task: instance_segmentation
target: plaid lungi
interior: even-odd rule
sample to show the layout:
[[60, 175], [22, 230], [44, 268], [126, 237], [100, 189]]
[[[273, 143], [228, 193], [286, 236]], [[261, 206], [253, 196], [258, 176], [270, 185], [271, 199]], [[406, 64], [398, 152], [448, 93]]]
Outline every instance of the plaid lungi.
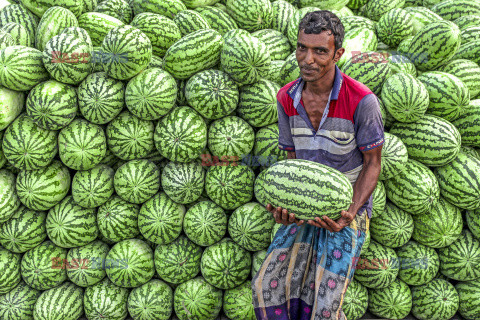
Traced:
[[357, 215], [349, 226], [338, 232], [333, 232], [306, 224], [299, 227], [295, 224], [281, 227], [277, 232], [272, 243], [268, 249], [266, 259], [252, 281], [253, 297], [253, 302], [257, 319], [268, 320], [345, 320], [346, 318], [342, 310], [343, 298], [354, 272], [369, 225], [369, 219], [365, 210], [361, 215]]

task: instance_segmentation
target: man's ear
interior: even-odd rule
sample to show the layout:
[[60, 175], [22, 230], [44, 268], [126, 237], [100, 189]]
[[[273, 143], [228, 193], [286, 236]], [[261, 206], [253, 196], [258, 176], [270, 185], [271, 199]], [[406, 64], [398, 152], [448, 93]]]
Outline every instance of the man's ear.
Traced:
[[345, 51], [345, 48], [341, 47], [343, 48], [340, 48], [336, 51], [334, 55], [334, 59], [333, 59], [335, 63], [337, 63], [343, 55]]

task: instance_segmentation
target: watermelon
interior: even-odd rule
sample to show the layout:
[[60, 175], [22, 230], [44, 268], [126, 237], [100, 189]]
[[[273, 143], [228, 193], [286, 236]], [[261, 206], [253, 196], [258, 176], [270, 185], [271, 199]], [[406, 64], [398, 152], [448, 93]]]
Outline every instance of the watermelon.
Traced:
[[20, 270], [21, 254], [13, 253], [2, 247], [0, 247], [0, 264], [2, 268], [3, 272], [0, 278], [2, 285], [0, 289], [0, 294], [5, 294], [9, 292], [17, 286], [20, 282], [22, 278]]
[[433, 167], [443, 166], [453, 161], [457, 157], [460, 150], [461, 140], [459, 131], [449, 122], [439, 117], [431, 115], [426, 115], [413, 123], [404, 123], [398, 122], [393, 125], [389, 132], [399, 138], [405, 145], [410, 159], [416, 160], [428, 166]]
[[434, 69], [439, 66], [445, 61], [447, 61], [454, 56], [460, 46], [461, 40], [460, 35], [460, 31], [456, 25], [450, 21], [440, 20], [428, 24], [417, 33], [411, 41], [408, 48], [409, 58], [421, 72]]
[[[474, 210], [469, 210], [471, 211], [466, 211], [466, 221], [468, 228], [477, 239], [480, 239], [480, 215], [478, 210], [472, 211]], [[0, 244], [2, 243], [0, 238]]]
[[9, 220], [0, 225], [0, 245], [11, 252], [16, 253], [23, 253], [35, 247], [43, 242], [47, 236], [45, 226], [46, 212], [37, 212], [24, 207], [20, 207]]
[[458, 119], [452, 122], [459, 131], [461, 135], [462, 144], [469, 146], [480, 147], [480, 109], [480, 100], [472, 100], [469, 106], [465, 110], [464, 114]]
[[101, 46], [103, 41], [105, 37], [109, 32], [111, 30], [117, 27], [124, 25], [122, 21], [116, 18], [104, 13], [94, 12], [87, 12], [78, 17], [78, 24], [82, 29], [86, 30], [90, 37], [92, 42], [93, 46], [97, 47]]
[[228, 238], [224, 238], [223, 240], [205, 249], [201, 259], [201, 272], [206, 281], [217, 288], [226, 290], [234, 288], [243, 283], [247, 278], [250, 273], [251, 267], [251, 258], [250, 253]]
[[381, 318], [392, 319], [403, 319], [408, 316], [412, 307], [412, 295], [409, 286], [404, 282], [396, 278], [388, 287], [377, 289], [368, 289], [368, 310], [373, 314]]
[[370, 30], [375, 31], [376, 26], [376, 22], [373, 21], [368, 18], [361, 16], [357, 16], [353, 15], [355, 16], [350, 16], [342, 18], [341, 21], [344, 27], [344, 29], [345, 33], [346, 33], [354, 29], [361, 28], [372, 29]]
[[366, 312], [368, 304], [368, 292], [366, 287], [365, 287], [356, 280], [352, 279], [349, 283], [346, 291], [343, 298], [343, 302], [342, 309], [347, 319], [360, 319]]
[[[285, 160], [277, 162], [267, 169], [263, 181], [263, 185], [264, 189], [263, 193], [266, 203], [270, 203], [275, 207], [280, 206], [295, 214], [298, 219], [303, 219], [307, 220], [316, 218], [317, 214], [326, 215], [333, 219], [340, 217], [340, 212], [349, 208], [353, 192], [352, 185], [346, 176], [336, 170], [324, 165], [305, 160], [297, 159], [293, 160]], [[294, 186], [303, 185], [303, 190], [299, 190]], [[315, 201], [309, 200], [310, 195], [315, 195]], [[292, 196], [296, 198], [292, 203]], [[295, 185], [290, 183], [295, 180]], [[321, 195], [321, 202], [319, 197]]]
[[[33, 315], [34, 319], [43, 320], [57, 319], [68, 320], [77, 320], [83, 313], [83, 289], [70, 282], [65, 282], [59, 286], [45, 291], [39, 296], [35, 304]], [[68, 308], [58, 308], [59, 305], [68, 305]]]
[[466, 14], [468, 15], [463, 15], [453, 21], [459, 28], [461, 30], [463, 30], [471, 26], [475, 26], [479, 24], [477, 23], [480, 23], [480, 14], [476, 15]]
[[168, 72], [174, 77], [178, 79], [187, 79], [196, 73], [203, 70], [208, 69], [214, 66], [220, 61], [220, 57], [223, 41], [221, 34], [212, 29], [203, 29], [191, 33], [183, 37], [172, 45], [165, 54], [164, 59], [164, 70]]
[[413, 122], [418, 120], [423, 117], [429, 106], [429, 94], [425, 85], [410, 74], [402, 73], [398, 73], [388, 78], [384, 83], [382, 89], [381, 98], [387, 111], [398, 121], [403, 122]]
[[0, 223], [4, 223], [10, 219], [21, 205], [16, 191], [15, 184], [16, 178], [14, 174], [6, 170], [0, 170]]
[[191, 10], [184, 10], [176, 14], [173, 20], [178, 27], [182, 35], [185, 36], [193, 32], [200, 30], [206, 29], [210, 29], [210, 25], [203, 16], [199, 13], [195, 11]]
[[59, 160], [53, 160], [50, 164], [45, 167], [39, 169], [27, 171], [22, 171], [17, 175], [16, 186], [17, 194], [21, 202], [29, 209], [37, 211], [43, 211], [48, 210], [61, 201], [67, 194], [70, 188], [71, 177], [68, 168], [64, 166]]
[[181, 163], [169, 162], [162, 171], [161, 180], [162, 187], [164, 191], [169, 197], [169, 198], [178, 203], [184, 204], [188, 204], [198, 200], [202, 193], [204, 188], [205, 172], [200, 163], [193, 161], [195, 162]]
[[179, 12], [187, 9], [184, 3], [180, 0], [151, 0], [147, 1], [133, 1], [133, 6], [134, 14], [137, 15], [144, 12], [151, 12], [165, 16], [169, 18], [172, 18]]
[[114, 79], [123, 80], [130, 79], [145, 69], [148, 65], [151, 59], [152, 53], [152, 47], [150, 39], [139, 29], [129, 25], [112, 28], [106, 35], [102, 43], [102, 51], [106, 56], [106, 60], [103, 65], [106, 74]]
[[114, 191], [114, 176], [115, 172], [107, 165], [100, 164], [89, 170], [77, 171], [72, 181], [72, 195], [75, 202], [85, 208], [93, 208], [98, 207], [106, 202], [112, 195]]
[[106, 272], [109, 279], [116, 285], [121, 287], [132, 288], [137, 287], [149, 281], [154, 276], [154, 262], [152, 250], [146, 242], [138, 239], [128, 239], [117, 243], [111, 248], [106, 257], [106, 264], [109, 263], [108, 268], [106, 265]]
[[440, 191], [443, 197], [456, 206], [463, 209], [472, 210], [478, 208], [480, 205], [480, 160], [466, 155], [462, 153], [459, 153], [456, 159], [444, 166], [435, 168], [435, 175], [438, 181], [440, 187]]
[[256, 132], [255, 139], [255, 143], [253, 151], [253, 154], [256, 160], [263, 166], [269, 166], [278, 161], [285, 160], [287, 157], [286, 151], [282, 150], [278, 148], [278, 141], [279, 133], [278, 124], [275, 123], [261, 128]]
[[476, 26], [471, 26], [473, 27], [464, 28], [466, 29], [461, 30], [461, 34], [462, 44], [466, 44], [473, 41], [480, 40], [480, 27]]
[[142, 158], [148, 155], [155, 148], [153, 139], [155, 128], [153, 122], [147, 120], [143, 120], [135, 116], [131, 113], [127, 111], [123, 111], [113, 120], [109, 123], [106, 129], [106, 133], [108, 149], [117, 157], [123, 160], [132, 160]]
[[[133, 11], [128, 2], [124, 0], [101, 0], [95, 8], [94, 12], [100, 12], [118, 19], [124, 23], [129, 24], [133, 17]], [[93, 11], [94, 10], [87, 10], [87, 12]]]
[[66, 270], [64, 264], [67, 254], [67, 249], [56, 246], [52, 241], [48, 240], [28, 251], [22, 256], [21, 267], [21, 272], [22, 278], [26, 283], [30, 287], [37, 290], [47, 290], [56, 287], [64, 282], [67, 278]]
[[406, 8], [404, 9], [413, 16], [414, 20], [414, 28], [415, 28], [417, 32], [426, 25], [433, 22], [442, 20], [442, 17], [435, 13], [425, 6], [421, 6], [421, 4], [418, 5], [420, 6], [414, 6]]
[[405, 38], [409, 36], [413, 36], [415, 34], [414, 23], [414, 18], [408, 11], [399, 8], [395, 8], [382, 15], [376, 25], [376, 29], [378, 34], [379, 40], [391, 47], [395, 47]]
[[31, 39], [35, 39], [35, 35], [37, 27], [39, 20], [40, 19], [36, 16], [24, 6], [20, 4], [11, 4], [4, 7], [0, 12], [0, 28], [7, 24], [11, 22], [15, 22], [19, 24], [24, 26], [27, 30], [29, 34]]
[[179, 285], [175, 290], [174, 295], [174, 307], [175, 313], [180, 320], [202, 319], [203, 320], [215, 320], [221, 311], [222, 305], [222, 290], [218, 289], [211, 285], [201, 277], [197, 277]]
[[227, 228], [227, 217], [223, 209], [212, 201], [202, 201], [189, 208], [185, 215], [183, 223], [183, 230], [189, 239], [198, 245], [203, 246], [210, 246], [222, 239], [226, 232]]
[[412, 240], [396, 250], [397, 255], [400, 263], [400, 269], [397, 277], [409, 285], [423, 285], [433, 280], [439, 269], [440, 262], [437, 253], [434, 249], [421, 244]]
[[0, 86], [0, 93], [2, 98], [0, 100], [0, 129], [3, 130], [9, 126], [21, 112], [22, 112], [25, 100], [25, 96], [22, 92], [14, 91]]
[[228, 38], [225, 34], [225, 41], [221, 53], [220, 61], [222, 70], [228, 73], [240, 86], [250, 84], [254, 84], [260, 80], [268, 72], [271, 60], [269, 51], [264, 43], [263, 43], [257, 38], [249, 34], [240, 33], [236, 35]]
[[[131, 25], [141, 30], [151, 41], [153, 54], [158, 56], [163, 57], [169, 48], [176, 42], [181, 39], [182, 35], [180, 30], [173, 20], [162, 15], [149, 12], [144, 12], [135, 16], [131, 23]], [[154, 28], [151, 26], [157, 26]]]
[[138, 225], [138, 214], [140, 209], [139, 205], [130, 203], [122, 199], [119, 196], [115, 195], [108, 199], [105, 203], [98, 208], [97, 215], [97, 222], [100, 233], [104, 238], [113, 242], [117, 242], [135, 237], [139, 234]]
[[133, 289], [128, 297], [127, 306], [129, 314], [135, 319], [142, 320], [168, 320], [172, 314], [173, 308], [173, 291], [166, 283], [160, 280], [154, 279], [139, 287]]
[[446, 20], [453, 20], [457, 19], [462, 16], [467, 15], [480, 15], [480, 5], [477, 1], [473, 0], [446, 0], [436, 4], [432, 6], [431, 10], [439, 15]]
[[412, 314], [417, 318], [421, 320], [442, 319], [450, 319], [457, 312], [459, 305], [459, 297], [453, 285], [446, 281], [441, 279], [434, 279], [426, 284], [419, 286], [412, 287], [412, 299], [413, 303], [412, 310]]
[[228, 116], [221, 119], [217, 120], [210, 124], [208, 132], [208, 147], [212, 154], [213, 155], [222, 159], [227, 159], [224, 161], [237, 161], [245, 155], [250, 153], [253, 148], [255, 136], [253, 128], [245, 121], [238, 117], [232, 116]]
[[[267, 254], [267, 250], [262, 250], [255, 252], [252, 256], [252, 268], [251, 273], [252, 279], [257, 274], [264, 262], [266, 258]], [[272, 230], [273, 232], [273, 227]]]
[[70, 281], [79, 286], [84, 287], [89, 287], [99, 282], [106, 277], [105, 264], [105, 259], [109, 251], [109, 246], [102, 241], [96, 240], [86, 245], [70, 249], [68, 252], [65, 266], [67, 271], [67, 275]]
[[480, 74], [480, 66], [476, 63], [470, 60], [462, 59], [453, 60], [446, 64], [439, 67], [436, 71], [448, 73], [456, 77], [464, 83], [470, 93], [470, 98], [474, 98], [480, 94], [480, 79], [478, 75]]
[[461, 80], [454, 76], [446, 73], [436, 71], [434, 72], [427, 72], [418, 77], [418, 80], [424, 84], [429, 94], [429, 106], [427, 112], [438, 116], [450, 121], [455, 120], [462, 116], [464, 109], [470, 104], [470, 94], [468, 88]]
[[379, 180], [386, 180], [393, 177], [404, 169], [408, 159], [408, 152], [403, 142], [396, 136], [385, 131], [385, 141], [382, 150], [382, 155], [381, 170]]
[[229, 31], [238, 28], [237, 23], [224, 11], [218, 8], [211, 6], [205, 6], [203, 7], [199, 7], [195, 8], [195, 11], [200, 13], [200, 14], [207, 22], [210, 27], [215, 30], [219, 32], [222, 36]]
[[394, 282], [399, 272], [398, 258], [394, 250], [383, 246], [372, 239], [366, 251], [362, 252], [359, 258], [355, 268], [354, 278], [367, 288], [376, 289], [386, 288]]
[[191, 108], [186, 106], [175, 108], [158, 122], [155, 131], [154, 139], [156, 147], [162, 156], [172, 161], [183, 162], [189, 162], [199, 157], [203, 149], [207, 143], [207, 128], [205, 122], [200, 115]]
[[114, 185], [116, 193], [123, 199], [131, 203], [142, 204], [156, 194], [160, 187], [160, 172], [154, 163], [148, 160], [131, 160], [120, 167], [117, 170], [114, 177]]
[[4, 31], [12, 37], [15, 45], [19, 45], [23, 46], [32, 47], [34, 46], [34, 39], [31, 38], [27, 28], [20, 24], [15, 22], [11, 22], [4, 25], [1, 30]]
[[10, 163], [16, 168], [24, 170], [34, 170], [45, 166], [50, 163], [57, 153], [58, 146], [57, 141], [57, 133], [48, 129], [44, 129], [36, 125], [26, 114], [22, 114], [13, 121], [11, 125], [7, 128], [3, 137], [2, 146], [3, 152], [6, 159]]
[[34, 289], [30, 287], [22, 280], [17, 286], [8, 293], [0, 296], [0, 317], [4, 319], [19, 320], [33, 320], [33, 312], [35, 304], [37, 300], [41, 293], [41, 291]]
[[385, 184], [381, 181], [377, 181], [377, 184], [372, 194], [372, 218], [377, 217], [377, 215], [381, 215], [385, 209], [386, 203], [386, 193], [384, 185]]
[[388, 55], [387, 59], [390, 66], [390, 69], [393, 75], [394, 74], [401, 73], [401, 72], [409, 74], [415, 77], [417, 76], [417, 71], [414, 64], [405, 56], [400, 54], [397, 52], [392, 52], [394, 53]]
[[480, 38], [479, 40], [474, 40], [470, 42], [461, 45], [459, 49], [452, 59], [468, 59], [478, 64], [480, 64], [480, 59], [478, 54], [478, 50], [480, 42]]
[[210, 119], [219, 119], [233, 112], [237, 106], [239, 98], [239, 92], [236, 84], [227, 73], [216, 70], [205, 70], [194, 75], [185, 83], [185, 97], [189, 105], [205, 118]]
[[59, 203], [50, 209], [46, 220], [46, 229], [49, 239], [57, 245], [64, 248], [71, 248], [85, 245], [96, 239], [98, 232], [95, 213], [95, 209], [85, 209], [75, 203], [72, 196], [67, 196]]
[[287, 58], [291, 53], [293, 51], [288, 38], [278, 30], [270, 29], [262, 29], [251, 34], [257, 38], [267, 46], [267, 51], [269, 51], [271, 60], [283, 60]]
[[462, 281], [474, 280], [480, 278], [480, 240], [473, 237], [472, 233], [467, 230], [463, 230], [459, 239], [448, 246], [439, 249], [438, 254], [440, 261], [440, 272], [444, 275], [451, 279]]
[[255, 320], [256, 318], [254, 311], [254, 307], [252, 301], [252, 297], [253, 295], [250, 281], [247, 281], [242, 284], [234, 288], [225, 291], [223, 298], [223, 310], [225, 314], [228, 318], [233, 319]]
[[[129, 294], [129, 290], [118, 286], [112, 283], [108, 278], [104, 278], [102, 281], [86, 288], [84, 295], [84, 306], [85, 314], [88, 319], [100, 319], [104, 318], [115, 319], [124, 319], [128, 316], [127, 309], [127, 303]], [[116, 262], [109, 262], [109, 265]]]
[[459, 308], [458, 310], [461, 316], [465, 318], [465, 319], [474, 320], [480, 312], [480, 307], [479, 300], [477, 299], [480, 292], [480, 287], [477, 279], [472, 281], [460, 282], [455, 285], [455, 288], [459, 296]]
[[37, 16], [42, 17], [48, 9], [56, 5], [64, 8], [68, 9], [77, 16], [84, 10], [84, 1], [78, 1], [80, 2], [75, 1], [65, 0], [56, 1], [48, 0], [37, 1], [29, 0], [25, 0], [21, 3]]
[[227, 13], [238, 23], [239, 28], [244, 29], [250, 32], [269, 28], [271, 26], [273, 18], [273, 9], [270, 0], [252, 0], [248, 1], [236, 0], [226, 0]]
[[422, 244], [432, 248], [441, 248], [449, 245], [459, 239], [463, 224], [462, 217], [460, 209], [449, 203], [444, 198], [440, 197], [438, 201], [430, 210], [428, 214], [425, 214], [414, 216], [414, 230], [412, 236], [413, 239]]
[[103, 129], [99, 126], [82, 119], [76, 119], [61, 130], [58, 137], [59, 151], [60, 158], [65, 165], [74, 170], [87, 170], [92, 168], [99, 164], [101, 160], [106, 155], [107, 143], [106, 137]]
[[115, 118], [122, 110], [124, 105], [124, 95], [125, 89], [123, 84], [121, 81], [110, 78], [103, 72], [98, 72], [89, 75], [81, 82], [77, 90], [79, 111], [86, 120], [96, 124], [104, 124], [109, 122]]
[[170, 283], [179, 284], [187, 281], [195, 277], [200, 271], [200, 262], [202, 254], [202, 250], [200, 246], [196, 245], [185, 236], [180, 236], [171, 243], [167, 244], [158, 245], [155, 250], [155, 268], [160, 278]]
[[141, 119], [148, 120], [156, 120], [165, 115], [174, 107], [177, 96], [177, 85], [174, 78], [167, 72], [157, 68], [151, 68], [139, 74], [129, 81], [125, 91], [125, 104], [130, 112]]
[[387, 197], [397, 206], [413, 215], [420, 215], [430, 211], [433, 206], [437, 203], [440, 195], [440, 191], [439, 184], [436, 177], [430, 169], [416, 160], [408, 159], [405, 165], [405, 169], [385, 182]]
[[69, 9], [58, 6], [53, 6], [45, 11], [38, 25], [36, 32], [35, 42], [35, 46], [38, 50], [43, 51], [48, 41], [55, 36], [61, 33], [62, 30], [69, 27], [78, 27], [79, 25], [77, 19], [73, 13]]
[[[337, 65], [341, 68], [350, 57], [353, 58], [355, 55], [376, 50], [377, 49], [378, 41], [375, 31], [371, 29], [367, 28], [356, 28], [347, 32], [344, 39], [343, 46], [345, 48], [345, 52], [337, 63]], [[377, 60], [382, 57], [376, 57]], [[389, 67], [382, 67], [385, 68]]]
[[412, 216], [407, 212], [388, 202], [385, 207], [384, 211], [375, 212], [379, 214], [370, 220], [370, 229], [371, 237], [382, 245], [392, 248], [397, 248], [406, 244], [411, 237], [414, 227]]
[[26, 102], [26, 113], [37, 125], [44, 129], [57, 130], [64, 128], [74, 119], [78, 108], [76, 92], [74, 87], [52, 80], [50, 80], [39, 84], [32, 89], [29, 93]]
[[167, 196], [163, 191], [155, 195], [142, 205], [138, 217], [138, 227], [143, 236], [148, 240], [156, 244], [168, 244], [175, 240], [180, 234], [182, 230], [182, 225], [185, 213], [185, 207], [181, 204], [176, 203]]

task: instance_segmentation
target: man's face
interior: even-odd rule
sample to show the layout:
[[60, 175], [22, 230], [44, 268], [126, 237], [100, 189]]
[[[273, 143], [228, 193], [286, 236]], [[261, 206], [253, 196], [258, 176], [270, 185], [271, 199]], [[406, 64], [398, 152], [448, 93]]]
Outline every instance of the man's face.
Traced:
[[335, 64], [340, 58], [344, 52], [344, 48], [341, 48], [335, 52], [334, 36], [328, 31], [321, 32], [320, 34], [305, 34], [303, 30], [299, 32], [296, 51], [296, 57], [300, 70], [302, 78], [308, 82], [313, 82], [322, 79], [328, 71], [332, 70]]

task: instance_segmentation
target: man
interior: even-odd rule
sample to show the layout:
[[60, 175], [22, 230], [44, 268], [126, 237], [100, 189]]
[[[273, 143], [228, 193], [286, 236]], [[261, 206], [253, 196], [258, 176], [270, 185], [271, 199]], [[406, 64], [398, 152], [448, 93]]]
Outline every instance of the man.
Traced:
[[327, 10], [308, 13], [300, 22], [296, 55], [302, 78], [284, 86], [277, 95], [279, 124], [279, 148], [287, 151], [289, 159], [304, 159], [321, 163], [343, 172], [353, 184], [354, 193], [350, 207], [335, 221], [325, 216], [309, 221], [298, 220], [284, 208], [274, 208], [269, 203], [266, 208], [274, 215], [276, 222], [283, 225], [276, 234], [263, 265], [252, 281], [254, 307], [257, 319], [300, 319], [304, 320], [331, 319], [346, 319], [341, 307], [346, 289], [353, 276], [355, 265], [363, 244], [371, 215], [372, 200], [371, 196], [376, 186], [381, 167], [381, 151], [384, 140], [384, 133], [378, 99], [367, 87], [342, 73], [336, 64], [345, 51], [342, 47], [344, 28], [337, 16]]

